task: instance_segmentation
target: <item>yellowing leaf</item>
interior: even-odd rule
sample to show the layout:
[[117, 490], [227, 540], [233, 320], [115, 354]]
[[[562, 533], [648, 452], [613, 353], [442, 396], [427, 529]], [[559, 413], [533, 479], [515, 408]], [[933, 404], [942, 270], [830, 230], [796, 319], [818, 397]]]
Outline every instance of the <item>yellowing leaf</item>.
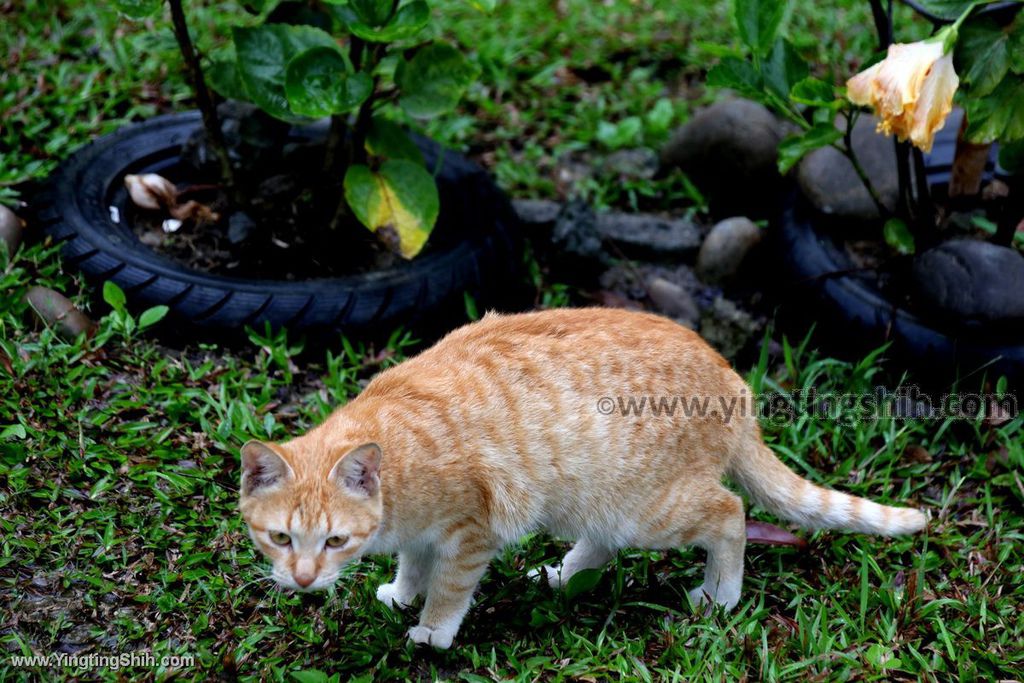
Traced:
[[439, 197], [434, 178], [418, 163], [402, 159], [392, 159], [384, 162], [377, 172], [364, 165], [352, 165], [345, 175], [344, 186], [346, 200], [360, 222], [376, 234], [393, 251], [408, 259], [415, 257], [423, 248], [436, 222], [439, 211]]

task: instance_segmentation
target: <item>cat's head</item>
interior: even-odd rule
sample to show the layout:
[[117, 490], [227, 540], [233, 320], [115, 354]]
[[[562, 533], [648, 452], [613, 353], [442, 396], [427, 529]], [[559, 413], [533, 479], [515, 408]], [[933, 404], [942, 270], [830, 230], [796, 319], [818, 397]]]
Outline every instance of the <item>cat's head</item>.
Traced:
[[379, 527], [382, 509], [379, 474], [382, 453], [375, 443], [340, 449], [331, 454], [305, 452], [296, 443], [272, 444], [250, 441], [242, 447], [241, 511], [255, 543], [273, 564], [273, 578], [282, 586], [301, 591], [325, 589], [333, 583], [346, 563], [360, 556]]

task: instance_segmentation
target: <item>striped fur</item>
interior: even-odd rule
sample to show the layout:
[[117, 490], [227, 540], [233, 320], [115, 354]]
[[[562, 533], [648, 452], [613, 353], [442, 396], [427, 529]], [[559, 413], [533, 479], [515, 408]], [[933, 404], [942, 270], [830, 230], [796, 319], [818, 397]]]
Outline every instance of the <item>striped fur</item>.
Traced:
[[[742, 500], [721, 484], [727, 474], [768, 510], [804, 526], [890, 534], [918, 531], [926, 522], [921, 511], [889, 507], [814, 486], [785, 467], [762, 442], [748, 387], [727, 362], [691, 331], [659, 316], [608, 309], [566, 309], [511, 316], [492, 315], [456, 331], [422, 354], [378, 375], [360, 395], [310, 432], [282, 444], [249, 443], [244, 446], [241, 508], [255, 542], [274, 564], [274, 577], [285, 586], [312, 590], [329, 586], [346, 563], [364, 554], [398, 553], [395, 582], [379, 586], [377, 597], [390, 606], [403, 606], [425, 596], [419, 625], [409, 631], [413, 641], [449, 648], [470, 603], [473, 590], [496, 552], [530, 532], [543, 530], [576, 542], [559, 566], [537, 569], [555, 587], [582, 569], [602, 566], [624, 547], [665, 548], [696, 544], [708, 552], [704, 584], [690, 593], [695, 602], [710, 599], [731, 608], [739, 601], [746, 530]], [[732, 401], [731, 415], [606, 414], [597, 406], [601, 397], [688, 396]], [[273, 543], [274, 532], [289, 534], [288, 546]], [[324, 546], [330, 537], [348, 539], [341, 547]]]

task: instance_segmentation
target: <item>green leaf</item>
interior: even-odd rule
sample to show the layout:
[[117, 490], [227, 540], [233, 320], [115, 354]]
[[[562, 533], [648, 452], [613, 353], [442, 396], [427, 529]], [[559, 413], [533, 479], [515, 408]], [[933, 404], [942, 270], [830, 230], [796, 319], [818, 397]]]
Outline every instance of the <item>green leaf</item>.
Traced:
[[760, 56], [766, 55], [772, 48], [785, 10], [785, 3], [781, 0], [735, 0], [734, 7], [734, 14], [741, 40], [752, 52]]
[[407, 259], [411, 259], [422, 250], [436, 222], [439, 211], [439, 195], [434, 179], [420, 164], [402, 159], [386, 160], [376, 172], [363, 165], [352, 165], [344, 177], [344, 188], [346, 200], [360, 222], [376, 234], [389, 248]]
[[662, 134], [667, 132], [671, 126], [675, 117], [675, 109], [670, 98], [660, 98], [646, 115], [647, 127], [650, 132], [656, 134]]
[[835, 87], [831, 84], [816, 78], [811, 77], [800, 80], [793, 85], [789, 94], [790, 99], [799, 103], [817, 107], [837, 107], [842, 103], [836, 96]]
[[1015, 74], [1024, 75], [1024, 20], [1018, 19], [1011, 28], [1009, 42], [1010, 70]]
[[414, 0], [399, 8], [395, 14], [388, 23], [382, 26], [374, 26], [362, 21], [357, 13], [349, 7], [343, 6], [338, 8], [337, 12], [352, 33], [362, 39], [371, 42], [393, 42], [411, 38], [420, 32], [429, 21], [429, 6], [422, 0]]
[[162, 6], [164, 0], [113, 0], [113, 4], [117, 11], [131, 19], [142, 19], [150, 16], [156, 13]]
[[309, 670], [293, 671], [289, 674], [296, 683], [327, 683], [329, 679], [327, 674], [318, 670], [311, 669]]
[[344, 113], [359, 107], [373, 92], [373, 79], [363, 72], [353, 73], [342, 55], [334, 47], [314, 47], [298, 55], [289, 62], [286, 72], [285, 90], [291, 112], [305, 116], [320, 117]]
[[248, 96], [242, 84], [235, 58], [213, 60], [204, 72], [208, 83], [216, 92], [226, 99], [247, 100]]
[[476, 9], [487, 14], [493, 12], [497, 5], [497, 0], [469, 0], [469, 4]]
[[780, 38], [774, 45], [768, 58], [763, 62], [762, 69], [764, 83], [768, 90], [785, 102], [789, 97], [792, 87], [798, 82], [807, 78], [809, 71], [807, 64], [788, 41]]
[[401, 93], [399, 104], [407, 114], [415, 118], [430, 118], [447, 112], [455, 108], [468, 87], [478, 75], [477, 69], [454, 47], [445, 43], [434, 43], [417, 51], [411, 61], [400, 61], [396, 70], [395, 79]]
[[598, 568], [588, 568], [580, 571], [572, 575], [567, 582], [563, 590], [566, 599], [571, 600], [584, 593], [591, 591], [599, 583], [603, 573], [602, 569]]
[[808, 153], [814, 150], [831, 144], [842, 137], [842, 132], [830, 122], [817, 124], [802, 134], [788, 137], [782, 140], [778, 149], [778, 167], [780, 173], [785, 174]]
[[391, 18], [394, 7], [392, 0], [348, 0], [347, 5], [351, 8], [362, 23], [371, 27], [379, 27], [387, 24]]
[[883, 236], [887, 244], [901, 254], [907, 255], [915, 253], [916, 248], [914, 237], [905, 221], [899, 218], [891, 218], [885, 222], [883, 229]]
[[126, 302], [126, 298], [124, 292], [117, 284], [109, 280], [104, 282], [103, 289], [103, 300], [116, 311], [120, 311], [124, 309]]
[[380, 116], [375, 116], [371, 122], [365, 145], [367, 152], [373, 156], [388, 159], [405, 159], [424, 166], [425, 160], [422, 153], [400, 126]]
[[22, 424], [13, 424], [3, 427], [0, 431], [0, 441], [12, 439], [18, 439], [22, 440], [27, 438], [27, 431]]
[[707, 78], [707, 86], [729, 88], [740, 94], [756, 99], [763, 99], [763, 82], [761, 76], [751, 63], [735, 57], [725, 57], [709, 71]]
[[969, 123], [966, 137], [973, 143], [983, 143], [995, 141], [1005, 144], [1024, 139], [1024, 77], [1010, 74], [1006, 76], [990, 94], [980, 98], [970, 97], [966, 99], [965, 104]]
[[168, 306], [164, 305], [158, 305], [143, 311], [139, 317], [139, 329], [145, 329], [161, 321], [167, 314], [169, 310]]
[[982, 18], [968, 22], [961, 28], [954, 55], [956, 62], [956, 70], [964, 84], [971, 85], [970, 96], [982, 96], [991, 93], [1004, 77], [1010, 66], [1009, 36], [994, 20]]
[[290, 122], [296, 118], [289, 107], [285, 89], [287, 65], [295, 56], [313, 47], [337, 48], [334, 39], [323, 31], [307, 26], [297, 26], [281, 24], [265, 24], [253, 27], [234, 27], [233, 31], [239, 77], [249, 100], [271, 115]]
[[939, 18], [947, 20], [955, 20], [973, 4], [978, 4], [974, 1], [956, 0], [919, 0], [918, 4], [926, 11]]
[[617, 123], [603, 121], [599, 122], [595, 136], [597, 140], [610, 149], [619, 149], [636, 143], [643, 130], [643, 120], [637, 116], [629, 116]]
[[1012, 175], [1024, 175], [1024, 140], [1019, 140], [1012, 143], [1001, 145], [999, 149], [999, 164], [1008, 172]]

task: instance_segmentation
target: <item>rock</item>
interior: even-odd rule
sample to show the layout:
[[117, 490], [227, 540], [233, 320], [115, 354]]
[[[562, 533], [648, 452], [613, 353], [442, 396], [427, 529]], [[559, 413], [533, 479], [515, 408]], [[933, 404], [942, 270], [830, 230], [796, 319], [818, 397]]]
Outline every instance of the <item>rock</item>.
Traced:
[[639, 148], [619, 150], [606, 157], [601, 165], [602, 172], [629, 178], [649, 179], [654, 177], [658, 172], [660, 165], [659, 155], [653, 149], [643, 147]]
[[916, 299], [927, 309], [954, 322], [981, 323], [1019, 323], [1024, 321], [1024, 256], [1011, 248], [971, 239], [958, 239], [948, 241], [921, 254], [915, 259], [912, 270]]
[[597, 226], [598, 222], [596, 214], [591, 207], [581, 200], [574, 200], [566, 204], [556, 219], [551, 238], [551, 243], [563, 257], [575, 257], [590, 261], [602, 262], [607, 260], [602, 248], [602, 238]]
[[228, 227], [228, 239], [233, 244], [238, 244], [244, 242], [252, 233], [256, 229], [256, 225], [252, 218], [243, 212], [239, 211], [232, 214], [229, 220]]
[[721, 284], [733, 279], [740, 270], [743, 262], [749, 253], [763, 239], [763, 230], [746, 217], [733, 217], [719, 222], [714, 226], [701, 245], [697, 260], [696, 272], [701, 279], [710, 284]]
[[719, 292], [702, 284], [689, 266], [683, 265], [670, 266], [652, 263], [619, 261], [600, 275], [599, 284], [606, 296], [620, 297], [665, 314], [690, 327], [696, 329], [702, 308], [710, 305]]
[[684, 288], [661, 277], [655, 277], [648, 281], [647, 286], [648, 294], [651, 300], [660, 312], [694, 328], [700, 317], [700, 312], [694, 298]]
[[553, 226], [564, 205], [553, 200], [535, 199], [513, 199], [512, 204], [520, 220], [527, 229], [547, 230]]
[[701, 231], [693, 221], [682, 219], [671, 219], [649, 214], [604, 213], [597, 216], [597, 229], [601, 236], [615, 245], [622, 254], [613, 253], [612, 256], [625, 256], [637, 258], [692, 258], [701, 244]]
[[0, 242], [6, 245], [8, 254], [13, 256], [21, 243], [24, 231], [24, 223], [14, 212], [4, 205], [0, 203]]
[[753, 317], [730, 300], [720, 296], [715, 298], [711, 307], [704, 311], [700, 325], [700, 335], [726, 358], [734, 358], [750, 341], [753, 336], [759, 332], [761, 326]]
[[[804, 194], [819, 211], [842, 218], [858, 221], [870, 221], [880, 218], [878, 209], [846, 156], [834, 148], [826, 147], [811, 152], [798, 166], [797, 179]], [[897, 204], [899, 190], [895, 151], [892, 138], [876, 133], [877, 119], [863, 114], [855, 124], [851, 139], [858, 160], [871, 181], [882, 203], [891, 209]]]
[[75, 306], [68, 298], [52, 289], [40, 286], [34, 286], [29, 289], [25, 297], [30, 306], [42, 321], [51, 326], [66, 340], [72, 341], [83, 333], [90, 335], [95, 331], [96, 325], [89, 317]]
[[697, 113], [673, 135], [661, 152], [661, 164], [663, 168], [677, 167], [683, 170], [708, 198], [713, 207], [718, 206], [745, 213], [756, 213], [769, 209], [777, 203], [782, 181], [777, 170], [777, 147], [784, 134], [784, 127], [767, 108], [753, 101], [736, 98], [720, 101]]

